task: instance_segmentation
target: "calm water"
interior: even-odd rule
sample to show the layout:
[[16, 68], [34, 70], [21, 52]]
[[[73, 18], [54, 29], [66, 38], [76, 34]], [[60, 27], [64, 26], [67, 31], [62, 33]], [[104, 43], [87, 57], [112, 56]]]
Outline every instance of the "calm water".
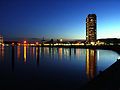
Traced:
[[56, 89], [60, 89], [64, 90], [75, 89], [79, 88], [91, 79], [95, 77], [100, 72], [98, 71], [104, 70], [116, 61], [116, 59], [120, 56], [116, 52], [107, 50], [100, 50], [86, 49], [62, 48], [34, 47], [23, 46], [19, 46], [11, 47], [13, 46], [5, 47], [1, 46], [3, 47], [0, 47], [0, 88], [4, 88], [19, 89], [44, 90], [49, 89], [47, 90]]

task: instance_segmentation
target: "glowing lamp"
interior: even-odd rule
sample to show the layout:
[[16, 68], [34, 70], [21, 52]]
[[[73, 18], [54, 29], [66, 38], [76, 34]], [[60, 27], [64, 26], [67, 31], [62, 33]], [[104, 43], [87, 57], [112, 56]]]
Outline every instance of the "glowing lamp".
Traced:
[[19, 47], [20, 45], [20, 43], [16, 43], [18, 44]]
[[25, 44], [28, 42], [24, 41], [24, 45]]
[[12, 46], [14, 46], [14, 43], [12, 43]]
[[40, 43], [36, 42], [36, 46], [37, 45]]
[[60, 39], [60, 43], [61, 42], [64, 40]]

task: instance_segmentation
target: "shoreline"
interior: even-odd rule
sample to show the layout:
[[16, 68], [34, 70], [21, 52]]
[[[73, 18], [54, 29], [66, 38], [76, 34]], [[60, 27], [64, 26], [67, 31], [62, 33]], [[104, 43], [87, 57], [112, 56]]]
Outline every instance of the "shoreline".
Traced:
[[[112, 50], [118, 53], [119, 55], [120, 53], [120, 45], [67, 45], [69, 46], [63, 45], [55, 45], [57, 46], [51, 45], [34, 45], [34, 46], [26, 44], [19, 45], [15, 44], [11, 45], [13, 44], [4, 44], [3, 46], [24, 46], [37, 47], [44, 47], [55, 48], [53, 47], [60, 48], [75, 48], [88, 49], [95, 49], [108, 50]], [[2, 45], [0, 45], [1, 48]]]
[[120, 90], [120, 59], [118, 60], [109, 67], [103, 71], [100, 71], [100, 74], [98, 75], [93, 79], [79, 89], [82, 90]]

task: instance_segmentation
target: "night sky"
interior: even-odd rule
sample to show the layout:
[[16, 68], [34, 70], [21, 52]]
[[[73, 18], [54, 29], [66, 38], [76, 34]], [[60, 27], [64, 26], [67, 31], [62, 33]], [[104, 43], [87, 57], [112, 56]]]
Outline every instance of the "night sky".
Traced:
[[86, 31], [86, 18], [88, 14], [95, 13], [97, 16], [97, 38], [120, 38], [120, 0], [0, 0], [0, 34], [2, 34], [5, 38], [9, 38], [14, 37], [14, 38], [23, 37], [29, 38], [32, 37], [36, 38], [40, 38], [44, 36], [46, 38], [56, 38], [75, 39], [85, 39]]

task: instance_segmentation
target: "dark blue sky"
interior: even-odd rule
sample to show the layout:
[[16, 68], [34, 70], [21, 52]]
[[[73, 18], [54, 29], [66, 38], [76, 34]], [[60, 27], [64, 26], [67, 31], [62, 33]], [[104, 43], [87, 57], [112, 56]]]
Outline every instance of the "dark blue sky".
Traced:
[[0, 0], [0, 33], [5, 37], [31, 37], [40, 38], [44, 36], [46, 38], [58, 38], [77, 39], [85, 39], [86, 32], [86, 28], [85, 26], [86, 24], [85, 19], [86, 21], [86, 16], [90, 13], [95, 13], [97, 16], [97, 38], [120, 38], [120, 0]]

